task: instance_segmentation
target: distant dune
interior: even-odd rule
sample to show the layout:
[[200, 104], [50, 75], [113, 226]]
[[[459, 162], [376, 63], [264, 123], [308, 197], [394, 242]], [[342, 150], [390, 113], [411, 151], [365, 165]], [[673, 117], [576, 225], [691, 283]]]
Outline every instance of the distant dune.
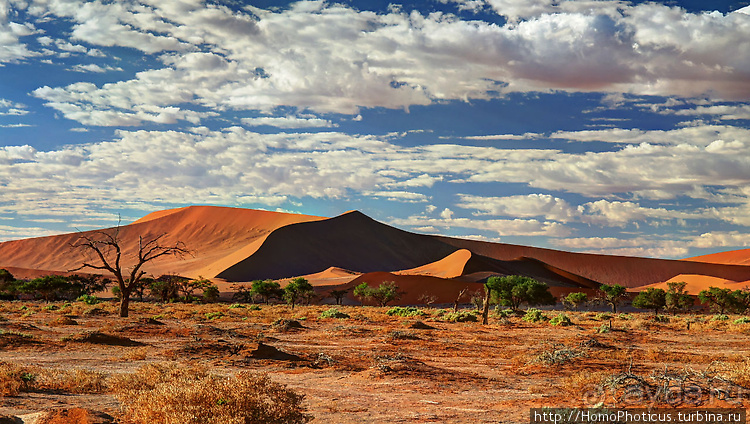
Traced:
[[[574, 253], [548, 249], [417, 234], [401, 230], [376, 221], [355, 210], [332, 218], [223, 207], [193, 206], [153, 213], [119, 229], [123, 250], [130, 255], [136, 250], [139, 235], [146, 239], [164, 234], [163, 244], [184, 243], [194, 254], [183, 259], [166, 257], [149, 264], [145, 271], [155, 276], [166, 273], [174, 273], [194, 278], [200, 276], [216, 280], [222, 289], [256, 279], [284, 279], [303, 275], [322, 290], [339, 287], [351, 287], [359, 281], [377, 282], [387, 278], [409, 287], [409, 296], [417, 296], [426, 291], [441, 293], [441, 301], [450, 301], [460, 287], [473, 286], [492, 275], [526, 275], [547, 283], [558, 293], [574, 290], [594, 291], [600, 283], [619, 284], [632, 288], [658, 284], [683, 276], [690, 276], [690, 290], [721, 281], [733, 286], [750, 280], [750, 249], [681, 260], [670, 260]], [[64, 272], [77, 267], [87, 258], [70, 246], [82, 233], [68, 234], [0, 243], [0, 265], [31, 276], [52, 272]], [[123, 262], [130, 263], [133, 258], [126, 255]]]
[[704, 262], [708, 263], [723, 264], [750, 265], [750, 249], [742, 249], [740, 250], [730, 251], [694, 257], [685, 259], [685, 260], [697, 262]]
[[663, 282], [635, 288], [634, 291], [641, 291], [647, 288], [660, 288], [668, 291], [668, 282], [686, 282], [685, 290], [689, 293], [695, 295], [712, 287], [725, 288], [732, 290], [736, 290], [746, 288], [750, 288], [750, 281], [734, 281], [711, 276], [683, 274], [674, 277], [667, 281]]
[[[325, 218], [302, 215], [244, 209], [206, 206], [192, 206], [186, 208], [156, 212], [120, 229], [123, 250], [126, 254], [123, 259], [123, 263], [133, 262], [132, 254], [137, 251], [138, 235], [143, 236], [145, 240], [165, 233], [163, 244], [168, 245], [181, 241], [193, 252], [193, 256], [182, 260], [171, 257], [161, 258], [148, 265], [147, 271], [154, 275], [173, 273], [194, 277], [201, 275], [209, 278], [234, 263], [232, 257], [240, 254], [240, 260], [252, 254], [257, 245], [252, 244], [279, 228], [292, 223], [320, 220]], [[0, 266], [59, 271], [67, 271], [80, 266], [84, 259], [94, 259], [82, 255], [82, 251], [73, 249], [71, 245], [83, 234], [91, 234], [95, 231], [11, 241], [0, 243]]]
[[438, 238], [458, 248], [467, 249], [477, 254], [501, 260], [508, 260], [520, 257], [533, 258], [547, 264], [577, 275], [605, 284], [620, 284], [628, 288], [632, 288], [666, 281], [675, 276], [682, 274], [706, 275], [734, 281], [743, 281], [750, 280], [750, 267], [741, 265], [714, 264], [689, 260], [672, 260], [619, 256], [577, 253], [540, 248], [442, 237]]

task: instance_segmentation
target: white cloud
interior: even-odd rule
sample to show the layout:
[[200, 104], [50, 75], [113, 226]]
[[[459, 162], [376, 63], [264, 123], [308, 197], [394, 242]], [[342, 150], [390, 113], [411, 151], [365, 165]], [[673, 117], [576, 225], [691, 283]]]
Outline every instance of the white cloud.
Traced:
[[457, 206], [478, 211], [475, 215], [482, 216], [488, 215], [520, 217], [539, 217], [560, 222], [571, 222], [580, 217], [580, 212], [566, 201], [549, 195], [539, 194], [531, 194], [503, 197], [487, 197], [472, 195], [460, 195], [460, 200]]
[[23, 227], [0, 225], [0, 242], [36, 237], [48, 236], [53, 235], [60, 234], [60, 232], [38, 227]]
[[103, 73], [111, 71], [122, 71], [123, 69], [119, 67], [113, 67], [108, 65], [102, 66], [95, 64], [86, 64], [88, 65], [77, 64], [72, 67], [73, 72], [74, 71], [88, 73]]
[[[407, 13], [395, 7], [385, 14], [356, 10], [343, 5], [304, 1], [277, 13], [248, 6], [245, 14], [198, 1], [170, 2], [97, 2], [36, 0], [27, 9], [33, 15], [72, 19], [72, 40], [102, 47], [123, 46], [161, 55], [165, 67], [141, 72], [133, 79], [81, 91], [76, 84], [65, 87], [41, 89], [34, 93], [70, 118], [93, 125], [127, 125], [128, 120], [138, 120], [136, 108], [201, 106], [209, 108], [272, 111], [281, 104], [320, 113], [335, 112], [356, 115], [361, 107], [405, 108], [446, 100], [488, 99], [512, 91], [551, 90], [620, 92], [674, 96], [706, 95], [718, 98], [750, 99], [749, 64], [744, 58], [750, 56], [750, 16], [740, 13], [693, 13], [653, 3], [633, 4], [613, 1], [488, 0], [488, 5], [515, 22], [504, 26], [478, 21], [463, 21], [452, 15]], [[80, 50], [82, 46], [68, 41], [65, 48]], [[175, 120], [195, 116], [185, 112]]]
[[592, 237], [588, 238], [564, 238], [551, 240], [552, 244], [559, 248], [588, 253], [612, 255], [663, 258], [676, 258], [685, 257], [689, 251], [690, 243], [683, 240], [671, 241], [645, 237], [629, 238]]
[[423, 216], [413, 216], [406, 218], [393, 218], [390, 223], [397, 226], [405, 226], [417, 228], [436, 228], [449, 229], [456, 228], [486, 231], [496, 233], [500, 236], [537, 236], [564, 237], [570, 235], [570, 230], [561, 224], [554, 222], [544, 222], [532, 219], [491, 219], [485, 220], [462, 218], [454, 218], [452, 212], [447, 208], [441, 214], [441, 218], [431, 218]]
[[6, 99], [0, 98], [0, 116], [22, 116], [27, 114], [30, 112], [26, 109], [26, 105], [8, 100]]
[[270, 126], [287, 129], [299, 128], [328, 127], [333, 127], [337, 126], [329, 120], [311, 117], [306, 117], [286, 116], [284, 117], [268, 117], [244, 118], [240, 121], [245, 125], [250, 126]]

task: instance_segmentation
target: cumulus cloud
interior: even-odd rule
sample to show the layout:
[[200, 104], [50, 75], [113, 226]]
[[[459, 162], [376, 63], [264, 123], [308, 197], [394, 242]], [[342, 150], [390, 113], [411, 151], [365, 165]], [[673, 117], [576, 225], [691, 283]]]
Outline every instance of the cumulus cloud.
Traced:
[[[545, 90], [594, 91], [675, 96], [707, 95], [717, 98], [750, 99], [749, 63], [742, 58], [750, 56], [750, 14], [688, 13], [683, 9], [650, 3], [637, 4], [613, 1], [487, 0], [486, 6], [511, 19], [505, 26], [479, 21], [467, 21], [442, 13], [425, 14], [392, 7], [389, 13], [361, 11], [339, 4], [303, 1], [276, 12], [248, 6], [243, 13], [194, 0], [176, 3], [151, 1], [102, 3], [71, 0], [58, 2], [35, 1], [28, 6], [28, 14], [72, 20], [71, 40], [101, 47], [118, 46], [135, 48], [149, 54], [159, 53], [164, 67], [141, 72], [135, 78], [80, 92], [77, 85], [40, 90], [35, 93], [69, 118], [95, 125], [121, 125], [121, 109], [196, 106], [270, 112], [281, 105], [322, 113], [358, 114], [361, 107], [407, 108], [447, 100], [489, 99], [508, 92]], [[75, 51], [83, 46], [70, 42], [64, 46]]]
[[111, 71], [122, 71], [123, 69], [119, 67], [113, 67], [108, 65], [102, 66], [95, 64], [86, 64], [88, 65], [77, 64], [72, 67], [72, 70], [77, 72], [92, 73], [103, 73]]
[[495, 233], [500, 236], [533, 236], [566, 237], [572, 232], [562, 224], [554, 222], [545, 222], [532, 219], [473, 219], [458, 217], [453, 217], [453, 212], [446, 208], [441, 214], [441, 218], [432, 218], [418, 215], [405, 218], [395, 218], [390, 221], [392, 225], [420, 228], [465, 229], [486, 231]]
[[53, 231], [48, 229], [36, 227], [23, 227], [0, 225], [0, 242], [36, 237], [49, 236], [59, 234], [61, 232]]
[[19, 103], [11, 101], [6, 99], [0, 98], [0, 116], [20, 116], [25, 115], [29, 113], [24, 104]]
[[4, 63], [14, 63], [29, 57], [37, 56], [38, 53], [31, 51], [25, 43], [21, 41], [21, 38], [34, 34], [36, 30], [33, 24], [29, 23], [19, 23], [11, 20], [12, 3], [8, 0], [0, 0], [0, 67]]
[[573, 221], [580, 216], [580, 212], [565, 200], [545, 194], [530, 194], [504, 197], [487, 197], [472, 195], [460, 195], [460, 200], [456, 205], [462, 208], [476, 210], [475, 215], [480, 216], [487, 215], [525, 217], [539, 217], [564, 223]]
[[317, 128], [330, 127], [338, 126], [329, 120], [328, 120], [307, 116], [308, 117], [287, 116], [282, 117], [266, 117], [244, 118], [240, 121], [245, 125], [253, 127], [256, 126], [271, 126], [285, 129], [308, 128], [319, 127]]
[[552, 244], [559, 248], [588, 253], [602, 254], [624, 256], [630, 256], [664, 258], [676, 258], [685, 257], [689, 251], [690, 243], [684, 240], [667, 240], [645, 237], [628, 238], [598, 237], [590, 237], [588, 238], [563, 238], [551, 240]]

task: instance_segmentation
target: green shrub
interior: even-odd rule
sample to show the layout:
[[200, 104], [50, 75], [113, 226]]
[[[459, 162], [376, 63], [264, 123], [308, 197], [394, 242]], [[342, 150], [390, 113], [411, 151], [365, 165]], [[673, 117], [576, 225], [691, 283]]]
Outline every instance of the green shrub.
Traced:
[[601, 334], [607, 333], [611, 332], [611, 329], [609, 325], [605, 323], [604, 324], [600, 324], [602, 325], [596, 329], [596, 333]]
[[476, 317], [475, 311], [468, 312], [464, 311], [460, 311], [458, 312], [451, 312], [444, 314], [442, 318], [446, 321], [451, 322], [477, 322], [478, 320], [477, 315]]
[[511, 317], [514, 313], [511, 309], [502, 309], [501, 310], [499, 306], [495, 308], [495, 316], [499, 318], [507, 318]]
[[86, 294], [79, 296], [76, 300], [76, 301], [86, 303], [84, 304], [90, 305], [94, 305], [99, 303], [99, 299], [95, 296], [87, 294]]
[[725, 321], [729, 320], [729, 317], [727, 315], [723, 314], [716, 314], [718, 315], [714, 315], [711, 319], [711, 321]]
[[42, 310], [47, 311], [54, 311], [58, 309], [59, 308], [55, 305], [51, 304], [52, 305], [47, 305], [42, 308]]
[[599, 321], [603, 321], [608, 320], [612, 318], [612, 314], [604, 312], [603, 312], [595, 315], [594, 319]]
[[249, 306], [247, 309], [251, 311], [260, 311], [261, 309], [262, 308], [258, 305], [252, 304], [254, 305]]
[[623, 320], [628, 320], [632, 319], [632, 315], [625, 313], [620, 313], [617, 317], [618, 319]]
[[393, 307], [386, 312], [387, 315], [392, 316], [410, 317], [419, 316], [425, 316], [426, 313], [415, 307], [403, 307], [397, 306]]
[[670, 321], [669, 317], [668, 317], [664, 315], [657, 315], [653, 318], [655, 322], [662, 323], [669, 323]]
[[551, 319], [550, 322], [551, 325], [560, 326], [567, 326], [572, 325], [572, 322], [568, 316], [564, 313], [561, 313]]
[[236, 303], [229, 306], [228, 305], [228, 309], [245, 308], [245, 306], [241, 304], [237, 303]]
[[750, 323], [750, 318], [748, 317], [740, 317], [734, 321], [734, 324], [745, 324]]
[[534, 308], [529, 308], [522, 319], [528, 322], [538, 322], [545, 321], [548, 319], [541, 310]]
[[222, 312], [218, 311], [216, 312], [212, 312], [206, 313], [205, 318], [208, 320], [212, 320], [220, 318], [224, 316], [224, 315]]
[[331, 318], [344, 319], [349, 318], [351, 317], [347, 314], [341, 311], [336, 308], [331, 308], [321, 313], [320, 318]]

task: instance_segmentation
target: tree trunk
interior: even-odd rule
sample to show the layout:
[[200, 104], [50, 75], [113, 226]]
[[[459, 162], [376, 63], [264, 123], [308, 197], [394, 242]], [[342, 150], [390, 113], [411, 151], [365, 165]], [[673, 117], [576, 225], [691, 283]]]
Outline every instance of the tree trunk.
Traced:
[[487, 326], [488, 322], [489, 307], [491, 295], [491, 291], [492, 290], [487, 287], [485, 287], [485, 295], [483, 304], [482, 319], [482, 324]]
[[122, 293], [120, 303], [120, 317], [128, 317], [129, 309], [130, 293], [124, 294], [126, 293]]

